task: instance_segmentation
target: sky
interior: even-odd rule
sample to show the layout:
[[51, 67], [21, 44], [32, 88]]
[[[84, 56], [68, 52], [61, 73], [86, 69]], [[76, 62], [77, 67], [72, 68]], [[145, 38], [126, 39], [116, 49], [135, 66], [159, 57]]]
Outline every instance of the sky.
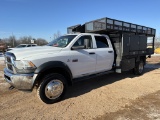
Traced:
[[141, 25], [157, 29], [156, 30], [156, 36], [160, 36], [160, 0], [0, 0], [0, 39], [7, 38], [12, 35], [16, 36], [17, 39], [24, 36], [31, 36], [36, 39], [39, 38], [43, 38], [50, 42], [53, 38], [53, 34], [58, 31], [62, 34], [67, 34], [67, 27], [78, 24], [83, 24], [90, 21], [106, 17], [124, 21]]

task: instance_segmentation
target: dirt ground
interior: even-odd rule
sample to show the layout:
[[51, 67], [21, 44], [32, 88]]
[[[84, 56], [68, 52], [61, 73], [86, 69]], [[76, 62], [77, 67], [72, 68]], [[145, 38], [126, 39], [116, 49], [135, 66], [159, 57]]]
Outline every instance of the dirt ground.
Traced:
[[160, 56], [155, 56], [148, 60], [147, 64], [145, 67], [145, 72], [142, 76], [138, 76], [134, 75], [130, 72], [126, 72], [121, 74], [111, 74], [84, 81], [75, 83], [73, 87], [70, 87], [64, 100], [57, 103], [51, 105], [47, 105], [43, 103], [37, 98], [35, 89], [31, 93], [19, 91], [15, 89], [12, 90], [8, 90], [9, 85], [3, 80], [3, 74], [2, 70], [4, 66], [3, 67], [3, 62], [0, 62], [0, 120], [20, 120], [25, 119], [30, 120], [39, 119], [68, 120], [86, 120], [90, 119], [103, 120], [128, 120], [132, 119], [137, 120], [156, 120], [160, 119]]

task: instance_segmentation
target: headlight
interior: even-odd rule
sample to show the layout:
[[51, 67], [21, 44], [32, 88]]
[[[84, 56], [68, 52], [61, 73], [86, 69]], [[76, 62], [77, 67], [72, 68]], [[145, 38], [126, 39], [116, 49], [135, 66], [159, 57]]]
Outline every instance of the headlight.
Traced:
[[17, 73], [31, 73], [35, 71], [36, 67], [31, 61], [21, 60], [23, 61], [14, 61], [15, 66]]

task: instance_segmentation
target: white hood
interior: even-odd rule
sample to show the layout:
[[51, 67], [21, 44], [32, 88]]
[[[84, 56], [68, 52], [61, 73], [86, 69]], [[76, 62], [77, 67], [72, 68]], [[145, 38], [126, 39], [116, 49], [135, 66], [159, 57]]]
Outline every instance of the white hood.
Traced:
[[16, 57], [16, 60], [19, 60], [32, 57], [35, 56], [46, 54], [44, 55], [49, 54], [51, 54], [59, 52], [63, 49], [62, 48], [49, 46], [39, 46], [37, 47], [20, 48], [16, 48], [10, 51], [7, 52], [13, 53]]

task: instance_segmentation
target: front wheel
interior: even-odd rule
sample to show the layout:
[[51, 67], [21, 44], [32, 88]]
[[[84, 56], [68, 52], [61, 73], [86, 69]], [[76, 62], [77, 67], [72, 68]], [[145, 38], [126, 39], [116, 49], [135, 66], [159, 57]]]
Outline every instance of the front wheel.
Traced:
[[144, 71], [144, 62], [142, 61], [138, 61], [140, 62], [137, 62], [134, 69], [133, 70], [134, 74], [138, 75], [142, 75]]
[[66, 86], [66, 81], [64, 77], [60, 74], [56, 73], [51, 73], [53, 74], [50, 74], [45, 77], [44, 77], [37, 90], [37, 94], [40, 99], [45, 103], [47, 104], [51, 104], [57, 102], [62, 99], [65, 93], [67, 85]]

